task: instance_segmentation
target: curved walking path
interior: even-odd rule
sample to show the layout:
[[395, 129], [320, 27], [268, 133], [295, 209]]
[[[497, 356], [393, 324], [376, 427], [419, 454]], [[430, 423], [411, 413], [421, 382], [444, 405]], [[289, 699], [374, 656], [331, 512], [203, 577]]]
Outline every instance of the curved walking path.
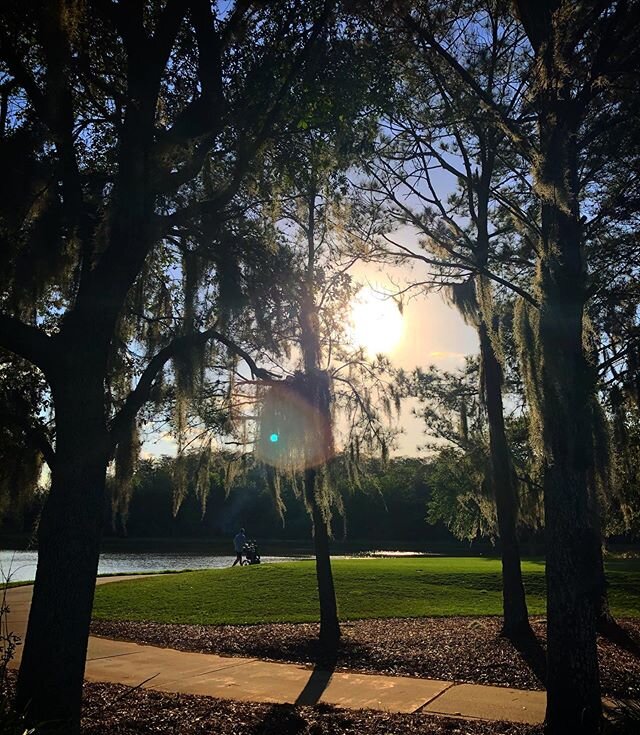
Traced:
[[[475, 719], [485, 719], [537, 724], [544, 720], [546, 696], [543, 692], [406, 677], [340, 672], [329, 672], [300, 665], [187, 652], [100, 638], [91, 636], [89, 642], [85, 675], [86, 680], [138, 686], [165, 692], [192, 694], [247, 701], [312, 705], [319, 702], [352, 709], [374, 709], [392, 712], [421, 712]], [[22, 637], [25, 633], [33, 586], [9, 588], [7, 592], [9, 630]], [[139, 575], [98, 578], [97, 585], [140, 577]], [[21, 649], [19, 645], [12, 666], [19, 666]]]

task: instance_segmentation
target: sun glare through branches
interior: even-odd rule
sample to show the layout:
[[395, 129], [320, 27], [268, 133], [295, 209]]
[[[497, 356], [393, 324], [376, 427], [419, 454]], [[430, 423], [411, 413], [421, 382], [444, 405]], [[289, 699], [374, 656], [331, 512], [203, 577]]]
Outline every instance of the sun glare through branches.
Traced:
[[354, 301], [351, 310], [351, 322], [350, 337], [355, 347], [362, 347], [371, 356], [381, 353], [388, 354], [392, 352], [398, 344], [403, 334], [403, 317], [393, 299], [384, 293], [367, 286], [362, 289]]

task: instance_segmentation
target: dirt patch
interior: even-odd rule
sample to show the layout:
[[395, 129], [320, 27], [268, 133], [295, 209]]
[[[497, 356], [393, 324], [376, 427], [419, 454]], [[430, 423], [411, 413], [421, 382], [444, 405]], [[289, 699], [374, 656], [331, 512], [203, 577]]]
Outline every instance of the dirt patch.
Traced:
[[[517, 647], [500, 636], [501, 619], [492, 617], [452, 617], [441, 618], [368, 620], [342, 623], [343, 634], [336, 664], [337, 669], [507, 686], [525, 689], [543, 689], [546, 626], [544, 619], [533, 619], [532, 624], [536, 637]], [[92, 634], [189, 651], [302, 663], [322, 663], [325, 657], [317, 642], [318, 628], [317, 624], [280, 624], [241, 626], [200, 626], [118, 621], [93, 621]], [[603, 695], [640, 699], [640, 658], [622, 647], [600, 637], [598, 644]], [[630, 639], [640, 645], [640, 621], [627, 620], [621, 623]]]

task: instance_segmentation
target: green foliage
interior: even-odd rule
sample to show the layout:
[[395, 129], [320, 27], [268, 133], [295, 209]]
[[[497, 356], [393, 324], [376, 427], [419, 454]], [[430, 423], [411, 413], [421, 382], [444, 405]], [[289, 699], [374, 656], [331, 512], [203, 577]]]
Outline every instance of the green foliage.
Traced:
[[[427, 506], [429, 523], [443, 522], [457, 538], [469, 540], [487, 538], [493, 541], [498, 536], [495, 503], [489, 483], [491, 469], [485, 411], [480, 399], [479, 366], [476, 360], [468, 358], [465, 367], [455, 372], [442, 371], [433, 367], [426, 371], [418, 370], [404, 379], [406, 392], [419, 400], [415, 414], [425, 421], [425, 432], [430, 439], [427, 445], [430, 455], [428, 463], [431, 494]], [[519, 507], [518, 521], [521, 530], [530, 529], [534, 534], [543, 524], [542, 496], [538, 466], [532, 456], [527, 414], [519, 412], [505, 420], [505, 429], [518, 482], [516, 487]]]
[[[153, 361], [179, 339], [215, 325], [236, 345], [244, 345], [252, 354], [268, 348], [273, 358], [279, 354], [277, 331], [288, 320], [280, 306], [288, 257], [266, 212], [270, 207], [256, 190], [257, 172], [288, 131], [292, 118], [320, 101], [313, 86], [323, 66], [309, 57], [323, 27], [335, 20], [322, 2], [300, 5], [285, 1], [251, 7], [241, 4], [231, 13], [227, 3], [200, 4], [201, 13], [156, 2], [119, 9], [83, 3], [21, 6], [11, 0], [2, 11], [7, 30], [0, 52], [1, 109], [0, 153], [7, 176], [3, 178], [0, 207], [0, 307], [3, 317], [13, 317], [56, 339], [65, 331], [79, 351], [94, 341], [92, 330], [106, 329], [99, 339], [108, 366], [104, 387], [108, 421], [114, 423], [146, 368], [156, 370], [146, 399], [154, 404], [139, 425], [153, 419], [176, 434], [181, 452], [193, 447], [193, 428], [206, 429], [199, 447], [205, 457], [213, 434], [237, 434], [230, 386], [238, 366], [224, 350], [186, 342], [157, 365]], [[118, 451], [114, 500], [124, 518], [130, 488], [123, 467], [133, 445], [124, 432]], [[30, 398], [29, 412], [54, 446], [55, 425], [47, 422], [41, 396]], [[133, 42], [129, 30], [137, 25], [146, 45]], [[178, 511], [183, 491], [179, 472], [174, 507]], [[56, 362], [63, 363], [67, 344], [56, 351]], [[26, 487], [34, 472], [16, 480]], [[343, 38], [345, 59], [352, 44]], [[43, 378], [34, 368], [29, 379]]]
[[[273, 482], [264, 466], [245, 456], [244, 465], [232, 452], [222, 456], [212, 451], [207, 468], [199, 452], [186, 453], [183, 459], [186, 477], [186, 494], [177, 515], [172, 515], [172, 499], [176, 458], [142, 459], [134, 476], [135, 489], [129, 508], [127, 532], [130, 537], [170, 538], [174, 537], [229, 538], [240, 526], [250, 529], [251, 535], [261, 539], [303, 540], [310, 536], [310, 523], [304, 504], [299, 480], [286, 472], [279, 477], [278, 505], [272, 502]], [[346, 520], [346, 540], [371, 545], [389, 543], [434, 549], [451, 548], [458, 545], [441, 523], [429, 527], [425, 522], [425, 507], [432, 494], [438, 491], [432, 476], [432, 464], [418, 458], [391, 458], [384, 466], [380, 459], [361, 458], [358, 465], [360, 483], [357, 489], [345, 470], [348, 463], [344, 455], [339, 455], [330, 464], [332, 490], [343, 507]], [[334, 533], [339, 536], [344, 535], [340, 517], [335, 517], [333, 525]], [[201, 497], [206, 492], [207, 503], [203, 514]], [[106, 521], [110, 521], [111, 507], [106, 510]]]
[[32, 370], [26, 361], [6, 354], [0, 357], [0, 522], [5, 521], [20, 526], [23, 513], [45, 496], [47, 480], [43, 473], [44, 462], [43, 447], [50, 440], [50, 426], [43, 425], [42, 417], [50, 418], [49, 413], [50, 406], [45, 382], [41, 373]]
[[[456, 538], [470, 540], [480, 537], [496, 538], [495, 506], [487, 480], [490, 471], [488, 439], [484, 412], [480, 398], [478, 360], [468, 358], [464, 368], [455, 372], [441, 371], [432, 366], [428, 371], [416, 370], [407, 380], [407, 392], [418, 399], [419, 406], [414, 412], [425, 421], [425, 433], [432, 439], [428, 447], [433, 456], [430, 466], [431, 497], [427, 505], [427, 519], [430, 523], [443, 522]], [[476, 313], [475, 295], [472, 297], [472, 312]]]
[[618, 387], [614, 386], [609, 395], [610, 400], [608, 417], [612, 448], [612, 461], [611, 486], [604, 499], [606, 529], [609, 534], [627, 534], [634, 538], [640, 537], [640, 495], [638, 491], [640, 484], [639, 470], [640, 466], [640, 410], [635, 402], [627, 400]]
[[417, 369], [409, 376], [402, 376], [405, 391], [408, 395], [417, 399], [420, 406], [415, 410], [416, 415], [425, 421], [425, 433], [434, 441], [427, 446], [431, 449], [438, 449], [446, 443], [456, 446], [464, 451], [469, 450], [486, 453], [487, 447], [486, 421], [483, 407], [480, 400], [479, 365], [477, 358], [467, 357], [463, 368], [456, 371], [441, 370], [433, 366], [425, 370]]
[[472, 541], [478, 538], [489, 538], [493, 541], [497, 535], [497, 521], [494, 501], [485, 479], [488, 472], [486, 456], [453, 449], [443, 449], [430, 466], [430, 480], [433, 488], [427, 507], [427, 519], [429, 523], [443, 522], [457, 539]]
[[[347, 441], [377, 446], [385, 456], [388, 451], [388, 437], [375, 404], [384, 392], [380, 377], [386, 368], [380, 360], [374, 366], [350, 346], [346, 327], [350, 304], [359, 286], [347, 274], [354, 260], [347, 253], [354, 238], [355, 214], [349, 200], [350, 187], [347, 174], [376, 137], [378, 115], [386, 79], [375, 56], [379, 48], [352, 36], [355, 30], [348, 22], [340, 31], [327, 33], [314, 51], [301, 85], [301, 102], [291, 123], [265, 156], [263, 176], [258, 185], [273, 202], [269, 215], [291, 257], [284, 292], [292, 322], [281, 338], [291, 351], [293, 372], [282, 381], [259, 388], [260, 405], [255, 454], [267, 465], [277, 509], [283, 511], [282, 488], [285, 482], [299, 494], [315, 523], [321, 517], [330, 530], [333, 512], [344, 518], [343, 498], [336, 490], [334, 467], [336, 421], [339, 415], [346, 416], [349, 425]], [[349, 474], [355, 479], [354, 462], [348, 462]]]

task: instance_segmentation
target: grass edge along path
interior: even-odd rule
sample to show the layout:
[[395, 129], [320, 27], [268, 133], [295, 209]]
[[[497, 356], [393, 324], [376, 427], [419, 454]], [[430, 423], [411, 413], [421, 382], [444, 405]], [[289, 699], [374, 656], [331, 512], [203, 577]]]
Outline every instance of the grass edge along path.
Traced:
[[[162, 575], [104, 585], [96, 590], [94, 613], [95, 619], [145, 621], [207, 625], [272, 623], [277, 622], [316, 622], [318, 618], [318, 602], [313, 560], [189, 572], [178, 575]], [[334, 559], [333, 567], [341, 620], [401, 617], [502, 615], [500, 561], [494, 558], [426, 557], [393, 559]], [[607, 564], [611, 605], [614, 616], [640, 618], [640, 560], [616, 560]], [[523, 572], [530, 615], [539, 615], [545, 612], [544, 562], [535, 560], [523, 561]]]

